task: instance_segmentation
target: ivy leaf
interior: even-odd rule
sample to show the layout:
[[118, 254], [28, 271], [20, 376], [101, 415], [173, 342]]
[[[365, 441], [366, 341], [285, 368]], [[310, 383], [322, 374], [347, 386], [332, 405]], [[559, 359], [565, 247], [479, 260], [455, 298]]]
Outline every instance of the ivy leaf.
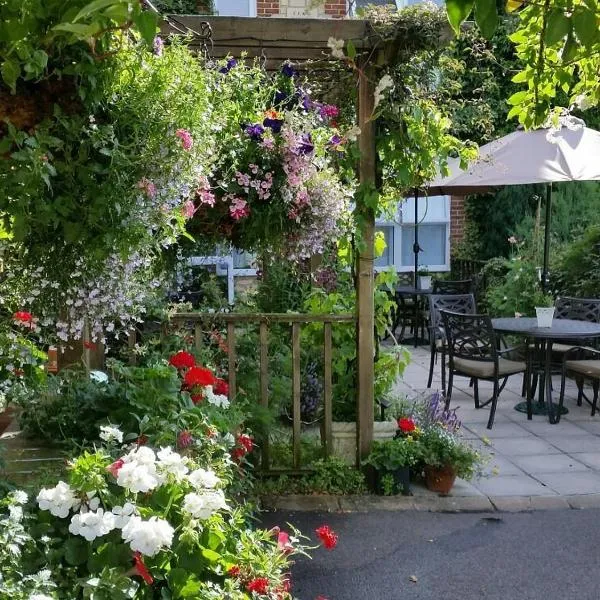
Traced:
[[547, 25], [544, 38], [546, 43], [549, 45], [554, 45], [568, 35], [572, 26], [571, 19], [565, 15], [561, 9], [551, 9], [548, 15]]
[[346, 53], [349, 59], [353, 60], [356, 56], [356, 50], [355, 46], [351, 40], [348, 40], [346, 47]]
[[[459, 34], [461, 25], [467, 18], [470, 14], [473, 8], [474, 0], [447, 0], [446, 5], [447, 14], [449, 22], [455, 32]], [[483, 0], [489, 2], [492, 0]]]
[[525, 100], [527, 96], [527, 92], [523, 90], [517, 92], [511, 96], [507, 99], [508, 104], [514, 106], [514, 105], [518, 105]]
[[562, 53], [562, 58], [563, 62], [567, 63], [572, 61], [576, 58], [577, 52], [579, 47], [571, 32], [567, 38]]
[[143, 11], [134, 18], [135, 25], [145, 42], [150, 46], [152, 46], [157, 30], [157, 16], [155, 12]]
[[387, 246], [384, 233], [381, 231], [376, 231], [375, 234], [374, 243], [374, 247], [375, 257], [377, 258], [382, 256]]
[[510, 13], [517, 11], [523, 4], [523, 0], [507, 0], [505, 7], [506, 11]]
[[498, 15], [495, 1], [491, 2], [488, 0], [475, 0], [475, 20], [482, 34], [486, 39], [490, 39], [495, 31], [498, 23]]
[[76, 22], [84, 18], [93, 13], [116, 4], [123, 4], [123, 0], [94, 0], [94, 1], [83, 7], [77, 14], [73, 19], [73, 22]]
[[204, 548], [202, 551], [202, 555], [211, 562], [217, 562], [221, 559], [221, 555], [215, 551], [208, 548]]
[[597, 40], [599, 31], [595, 15], [591, 10], [578, 7], [574, 12], [572, 19], [575, 32], [583, 45], [589, 46]]
[[21, 71], [20, 65], [15, 61], [8, 59], [3, 62], [0, 68], [1, 75], [3, 80], [10, 89], [12, 93], [16, 93], [16, 84], [17, 80], [20, 75]]

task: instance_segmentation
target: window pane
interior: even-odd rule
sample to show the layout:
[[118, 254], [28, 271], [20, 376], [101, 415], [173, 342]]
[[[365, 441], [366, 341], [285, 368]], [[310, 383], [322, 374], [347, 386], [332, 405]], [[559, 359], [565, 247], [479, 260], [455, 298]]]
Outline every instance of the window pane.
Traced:
[[383, 253], [380, 257], [376, 258], [374, 263], [375, 267], [384, 267], [393, 265], [394, 261], [394, 226], [376, 226], [375, 231], [378, 232], [382, 232], [385, 238], [386, 247]]
[[223, 16], [250, 16], [250, 3], [254, 0], [217, 0], [215, 5], [218, 15]]
[[256, 255], [251, 253], [246, 252], [237, 250], [233, 250], [233, 265], [234, 269], [252, 269], [256, 268], [255, 263]]
[[[434, 221], [448, 221], [446, 196], [432, 196], [431, 197], [418, 199], [418, 215], [419, 221], [429, 222]], [[402, 217], [402, 223], [414, 223], [414, 208], [415, 202], [414, 198], [406, 198], [401, 205]]]
[[[446, 265], [446, 237], [447, 225], [443, 224], [421, 224], [419, 227], [419, 244], [422, 250], [419, 254], [419, 265]], [[402, 226], [402, 266], [410, 266], [414, 265], [414, 256], [413, 252], [414, 236], [414, 226]]]

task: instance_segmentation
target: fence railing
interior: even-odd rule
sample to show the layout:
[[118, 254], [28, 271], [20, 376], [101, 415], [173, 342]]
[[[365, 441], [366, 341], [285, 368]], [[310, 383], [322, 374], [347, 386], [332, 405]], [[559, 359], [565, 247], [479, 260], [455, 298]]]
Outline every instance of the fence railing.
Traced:
[[[301, 472], [301, 435], [302, 431], [301, 406], [301, 325], [311, 323], [323, 323], [323, 408], [321, 436], [324, 456], [330, 456], [332, 449], [332, 405], [333, 401], [332, 360], [334, 350], [332, 343], [332, 325], [342, 323], [356, 323], [355, 315], [349, 314], [251, 313], [179, 313], [171, 317], [171, 322], [194, 331], [194, 344], [196, 352], [200, 355], [203, 345], [203, 325], [212, 324], [225, 324], [227, 329], [226, 342], [228, 349], [228, 379], [230, 399], [234, 401], [237, 394], [236, 370], [237, 366], [236, 337], [236, 328], [243, 324], [258, 326], [259, 331], [258, 366], [259, 388], [259, 402], [266, 410], [269, 406], [269, 326], [276, 323], [291, 325], [292, 399], [292, 469], [271, 469], [268, 433], [261, 442], [261, 470], [266, 473], [285, 472]], [[130, 348], [136, 343], [135, 334], [131, 334], [129, 341]]]

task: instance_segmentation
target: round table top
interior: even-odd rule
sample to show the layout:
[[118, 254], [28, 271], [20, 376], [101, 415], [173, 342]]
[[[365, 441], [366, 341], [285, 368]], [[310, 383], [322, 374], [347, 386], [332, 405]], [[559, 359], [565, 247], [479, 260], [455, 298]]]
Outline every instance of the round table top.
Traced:
[[492, 323], [494, 330], [506, 333], [525, 335], [532, 338], [559, 339], [571, 339], [600, 337], [600, 324], [591, 322], [567, 319], [553, 319], [551, 327], [541, 328], [537, 326], [537, 318], [533, 317], [523, 317], [519, 318], [496, 318], [492, 319]]
[[428, 295], [432, 293], [432, 288], [423, 289], [408, 285], [400, 285], [395, 288], [396, 293], [403, 295]]

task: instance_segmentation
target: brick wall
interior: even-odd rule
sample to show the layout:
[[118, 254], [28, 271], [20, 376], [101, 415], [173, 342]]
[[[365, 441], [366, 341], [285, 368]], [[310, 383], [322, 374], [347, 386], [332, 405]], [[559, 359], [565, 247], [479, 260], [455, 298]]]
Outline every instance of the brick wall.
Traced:
[[325, 14], [334, 18], [343, 18], [347, 16], [347, 11], [346, 0], [326, 0], [324, 7]]
[[466, 218], [465, 214], [464, 197], [458, 196], [452, 196], [450, 206], [450, 231], [451, 247], [456, 243], [462, 241], [465, 233], [465, 226]]
[[280, 4], [279, 0], [257, 0], [257, 17], [266, 17], [280, 14]]

